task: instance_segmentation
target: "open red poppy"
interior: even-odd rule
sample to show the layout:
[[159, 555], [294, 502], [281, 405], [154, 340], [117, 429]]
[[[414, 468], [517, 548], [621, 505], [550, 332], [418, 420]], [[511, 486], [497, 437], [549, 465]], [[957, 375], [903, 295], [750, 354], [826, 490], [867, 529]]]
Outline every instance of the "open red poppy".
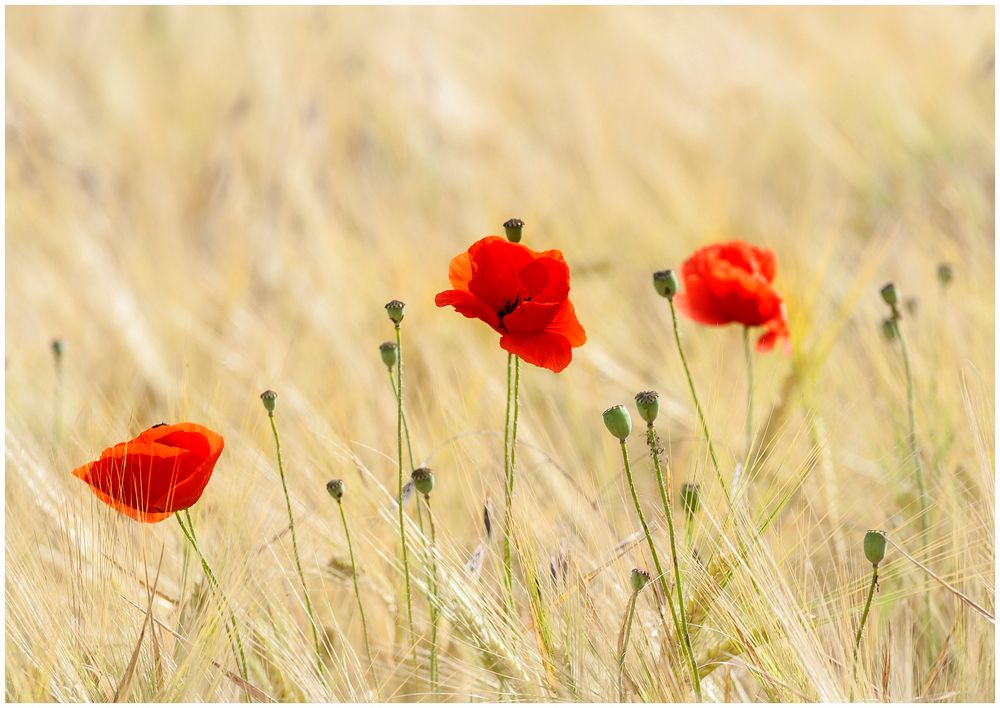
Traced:
[[198, 501], [209, 480], [224, 446], [223, 437], [207, 428], [193, 423], [179, 423], [174, 425], [161, 424], [148, 429], [132, 440], [104, 450], [99, 459], [73, 470], [73, 475], [87, 483], [97, 497], [120, 512], [142, 522], [159, 522], [176, 512], [190, 507]]
[[750, 327], [762, 326], [766, 329], [757, 342], [757, 349], [762, 352], [771, 350], [779, 338], [785, 338], [787, 351], [789, 335], [784, 301], [772, 286], [776, 270], [776, 258], [770, 250], [756, 247], [741, 241], [710, 245], [698, 250], [683, 264], [681, 272], [685, 290], [676, 296], [675, 302], [680, 310], [693, 320], [710, 325], [737, 323]]
[[471, 245], [468, 250], [452, 259], [449, 268], [449, 279], [453, 288], [436, 294], [435, 303], [440, 307], [451, 306], [466, 317], [480, 319], [502, 335], [499, 343], [503, 349], [537, 366], [560, 372], [572, 361], [572, 349], [585, 343], [586, 335], [569, 300], [569, 268], [559, 250], [539, 252], [497, 236], [488, 236]]

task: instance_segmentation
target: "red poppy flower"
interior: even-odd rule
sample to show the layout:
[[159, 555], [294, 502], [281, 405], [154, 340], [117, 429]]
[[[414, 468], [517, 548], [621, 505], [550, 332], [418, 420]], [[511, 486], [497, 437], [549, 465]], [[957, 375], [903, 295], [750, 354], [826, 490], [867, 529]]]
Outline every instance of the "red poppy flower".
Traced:
[[697, 322], [713, 325], [737, 323], [750, 327], [762, 326], [766, 330], [757, 342], [757, 350], [763, 352], [771, 350], [778, 338], [784, 338], [787, 352], [789, 335], [785, 305], [781, 297], [772, 286], [776, 269], [775, 255], [769, 250], [755, 247], [740, 240], [727, 243], [714, 244], [698, 250], [684, 263], [681, 272], [684, 283], [684, 291], [676, 296], [675, 301], [680, 310]]
[[559, 250], [539, 252], [497, 236], [488, 236], [471, 245], [467, 252], [453, 258], [449, 267], [449, 279], [453, 288], [436, 294], [435, 303], [440, 307], [451, 306], [466, 317], [480, 319], [501, 334], [500, 347], [537, 366], [560, 373], [572, 360], [572, 348], [585, 344], [586, 336], [569, 299], [569, 269]]
[[148, 429], [132, 440], [104, 450], [99, 459], [73, 470], [73, 475], [87, 483], [97, 497], [120, 512], [142, 522], [159, 522], [176, 512], [190, 507], [197, 502], [206, 486], [224, 446], [223, 437], [207, 428], [193, 423], [179, 423], [174, 425], [161, 424]]

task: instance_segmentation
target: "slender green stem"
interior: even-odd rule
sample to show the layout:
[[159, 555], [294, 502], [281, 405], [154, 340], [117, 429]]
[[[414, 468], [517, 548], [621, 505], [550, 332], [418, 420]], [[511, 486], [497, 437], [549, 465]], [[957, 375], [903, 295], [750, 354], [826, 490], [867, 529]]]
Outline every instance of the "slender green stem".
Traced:
[[[410, 434], [406, 414], [404, 408], [402, 419], [403, 428], [406, 442], [409, 464], [411, 470], [416, 469], [412, 449]], [[392, 372], [392, 368], [388, 369], [390, 382], [398, 406], [399, 404], [399, 393]], [[417, 504], [418, 525], [422, 535], [424, 533], [423, 516], [420, 505]]]
[[346, 538], [352, 570], [352, 575], [353, 585], [358, 605], [366, 651], [370, 670], [374, 670], [374, 665], [363, 602], [362, 601], [359, 588], [357, 567], [348, 523], [342, 501], [338, 499], [338, 504]]
[[[620, 445], [627, 480], [636, 511], [649, 548], [665, 600], [669, 608], [676, 633], [683, 643], [682, 627], [677, 614], [667, 582], [667, 577], [660, 562], [658, 553], [652, 539], [651, 533], [637, 494], [630, 466], [626, 443], [622, 438]], [[695, 680], [696, 669], [692, 675], [693, 685], [700, 702], [700, 681]]]
[[753, 441], [753, 412], [754, 390], [753, 357], [753, 352], [750, 339], [750, 328], [746, 325], [743, 330], [743, 342], [747, 373], [747, 398], [745, 444], [746, 455], [744, 466], [744, 473], [746, 473], [750, 462], [750, 457]]
[[310, 598], [305, 580], [299, 553], [294, 521], [294, 517], [284, 470], [280, 442], [273, 411], [268, 413], [275, 443], [277, 462], [288, 515], [294, 560], [302, 588], [303, 596], [310, 622], [320, 672], [323, 673], [322, 654], [319, 636]]
[[[872, 577], [867, 596], [855, 638], [855, 645], [852, 660], [852, 665], [855, 678], [857, 671], [857, 658], [864, 628], [867, 620], [874, 594], [878, 581], [878, 565], [873, 565]], [[852, 703], [854, 696], [854, 689], [852, 685], [850, 700]]]
[[436, 530], [429, 495], [424, 495], [424, 501], [427, 507], [427, 516], [429, 521], [430, 537], [429, 553], [430, 557], [430, 598], [431, 630], [430, 663], [429, 667], [431, 690], [433, 696], [437, 695], [439, 679], [439, 666], [437, 650], [437, 641], [439, 617], [438, 600], [436, 550]]
[[638, 593], [633, 591], [628, 602], [624, 622], [624, 632], [622, 645], [619, 656], [618, 688], [619, 702], [624, 702], [625, 698], [624, 691], [624, 673], [627, 650], [630, 639], [631, 630]]
[[668, 299], [670, 308], [675, 339], [679, 354], [690, 390], [708, 447], [712, 463], [727, 500], [731, 506], [732, 501], [728, 486], [724, 480], [706, 419], [699, 400], [683, 347], [680, 333], [675, 305], [672, 298]]
[[667, 520], [674, 574], [680, 620], [681, 635], [691, 671], [693, 685], [698, 701], [701, 702], [701, 688], [700, 675], [693, 649], [688, 628], [684, 598], [682, 578], [677, 551], [674, 525], [671, 506], [668, 498], [665, 480], [661, 467], [657, 436], [652, 423], [647, 423], [647, 441], [653, 461], [659, 489]]
[[508, 618], [513, 625], [515, 614], [511, 560], [512, 504], [516, 463], [516, 444], [517, 432], [519, 373], [519, 358], [508, 352], [507, 381], [507, 406], [505, 424], [505, 494], [504, 521], [504, 580], [507, 599]]
[[227, 626], [226, 631], [233, 645], [234, 656], [243, 679], [247, 681], [248, 673], [246, 658], [235, 615], [229, 607], [229, 603], [215, 575], [200, 548], [195, 536], [194, 527], [189, 513], [186, 509], [183, 513], [187, 516], [188, 526], [186, 526], [179, 513], [174, 516], [190, 546], [199, 557], [203, 571], [212, 589], [216, 594], [221, 606], [229, 612], [232, 634]]
[[394, 326], [397, 351], [396, 377], [397, 381], [397, 449], [398, 471], [398, 508], [401, 548], [405, 585], [406, 604], [409, 634], [414, 665], [416, 665], [416, 635], [414, 630], [409, 565], [406, 538], [403, 498], [403, 389], [403, 352], [400, 325], [396, 322]]

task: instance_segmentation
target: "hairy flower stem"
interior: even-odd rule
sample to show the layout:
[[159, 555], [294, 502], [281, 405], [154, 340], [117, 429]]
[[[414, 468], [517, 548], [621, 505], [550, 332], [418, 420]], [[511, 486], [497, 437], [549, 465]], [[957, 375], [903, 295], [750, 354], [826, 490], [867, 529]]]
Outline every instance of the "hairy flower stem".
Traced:
[[511, 563], [512, 505], [516, 468], [517, 425], [519, 409], [519, 358], [509, 352], [507, 374], [507, 408], [505, 426], [505, 499], [504, 526], [504, 579], [507, 598], [507, 606], [508, 618], [513, 626], [515, 618], [515, 609]]
[[197, 542], [189, 511], [184, 510], [189, 525], [186, 526], [179, 513], [174, 515], [184, 535], [190, 546], [199, 557], [203, 571], [212, 589], [217, 595], [220, 605], [229, 613], [232, 632], [226, 626], [226, 632], [230, 639], [235, 658], [242, 677], [244, 681], [248, 679], [248, 671], [245, 653], [235, 617], [213, 571], [209, 565]]
[[[857, 671], [857, 657], [859, 650], [863, 632], [868, 616], [873, 597], [878, 581], [878, 566], [873, 564], [872, 577], [867, 596], [860, 620], [855, 639], [855, 645], [852, 659], [852, 663], [855, 679]], [[854, 694], [853, 686], [851, 690], [850, 702], [853, 702]]]
[[731, 506], [732, 498], [727, 485], [723, 477], [709, 429], [704, 413], [700, 404], [681, 340], [676, 309], [672, 298], [668, 299], [670, 308], [675, 339], [679, 354], [690, 390], [708, 447], [712, 463], [719, 481], [727, 500]]
[[349, 553], [352, 571], [352, 577], [354, 590], [358, 605], [366, 651], [370, 670], [374, 671], [374, 664], [364, 608], [359, 588], [357, 567], [348, 523], [342, 501], [338, 501], [338, 505], [342, 521]]
[[[669, 608], [676, 633], [683, 644], [685, 633], [682, 629], [667, 583], [667, 578], [660, 562], [658, 553], [652, 539], [650, 530], [640, 503], [636, 490], [630, 466], [626, 443], [622, 438], [620, 444], [627, 481], [633, 499], [634, 505], [650, 551], [665, 600]], [[698, 676], [696, 665], [691, 661], [693, 687], [694, 687], [697, 699], [700, 703], [701, 697], [700, 680]]]
[[431, 638], [429, 672], [432, 697], [437, 695], [439, 679], [439, 666], [437, 650], [437, 640], [439, 617], [437, 583], [436, 542], [436, 531], [433, 514], [431, 507], [429, 494], [424, 496], [424, 501], [426, 505], [430, 531], [429, 548], [430, 564], [429, 577], [431, 628]]
[[299, 554], [292, 507], [284, 470], [279, 437], [273, 411], [269, 411], [268, 415], [275, 442], [277, 462], [280, 480], [282, 485], [289, 521], [289, 525], [293, 551], [293, 556], [302, 588], [303, 597], [309, 618], [317, 657], [317, 663], [321, 674], [324, 674], [320, 640], [310, 598], [308, 592]]
[[659, 489], [667, 520], [679, 612], [681, 637], [691, 670], [693, 686], [699, 703], [701, 699], [701, 686], [700, 675], [693, 649], [688, 628], [684, 598], [682, 589], [683, 585], [676, 545], [676, 539], [671, 506], [668, 498], [665, 479], [661, 467], [657, 436], [652, 423], [647, 423], [647, 441], [653, 461]]
[[618, 688], [619, 703], [625, 702], [624, 687], [624, 673], [627, 650], [630, 639], [631, 630], [638, 594], [638, 592], [633, 591], [627, 605], [624, 621], [624, 631], [622, 644], [619, 655]]
[[398, 510], [401, 546], [402, 559], [404, 572], [407, 615], [410, 641], [413, 661], [415, 667], [417, 661], [416, 650], [416, 635], [414, 630], [408, 555], [406, 540], [405, 521], [403, 501], [403, 403], [403, 354], [400, 325], [396, 322], [394, 326], [397, 349], [396, 378], [397, 382], [397, 450], [398, 470]]
[[743, 330], [743, 337], [744, 351], [747, 373], [747, 398], [745, 444], [746, 455], [744, 465], [744, 474], [748, 471], [753, 440], [753, 412], [754, 390], [753, 359], [750, 337], [750, 328], [746, 325]]

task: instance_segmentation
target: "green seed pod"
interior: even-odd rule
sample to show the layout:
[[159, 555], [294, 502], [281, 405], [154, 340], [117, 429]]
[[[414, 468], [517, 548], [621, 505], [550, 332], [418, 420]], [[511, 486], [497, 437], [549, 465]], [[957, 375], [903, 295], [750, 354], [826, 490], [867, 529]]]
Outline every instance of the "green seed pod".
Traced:
[[657, 417], [659, 409], [659, 394], [655, 391], [644, 391], [636, 394], [635, 398], [636, 406], [641, 418], [649, 424], [653, 424]]
[[57, 338], [52, 340], [51, 347], [54, 355], [56, 359], [60, 359], [64, 352], [64, 344], [63, 340]]
[[397, 325], [403, 320], [405, 304], [401, 301], [397, 300], [391, 300], [390, 302], [386, 303], [385, 308], [391, 321]]
[[941, 285], [946, 286], [951, 283], [954, 277], [953, 269], [951, 265], [946, 263], [941, 263], [937, 269], [937, 276]]
[[326, 488], [330, 496], [339, 502], [340, 502], [344, 494], [345, 488], [343, 480], [338, 479], [327, 481]]
[[885, 338], [890, 341], [894, 340], [896, 333], [895, 326], [895, 322], [892, 317], [883, 319], [881, 324], [882, 332]]
[[700, 486], [696, 483], [682, 483], [680, 493], [682, 507], [687, 516], [691, 517], [697, 513], [700, 509]]
[[882, 531], [870, 530], [865, 534], [863, 546], [865, 555], [868, 560], [874, 566], [878, 566], [880, 562], [884, 559], [887, 543], [886, 537]]
[[626, 408], [622, 405], [615, 405], [604, 411], [603, 416], [604, 422], [607, 428], [612, 435], [621, 441], [625, 440], [631, 432], [632, 426], [631, 417]]
[[888, 283], [881, 288], [880, 293], [882, 298], [890, 307], [895, 308], [899, 302], [899, 291], [893, 283]]
[[637, 568], [633, 568], [630, 577], [630, 583], [632, 590], [636, 593], [640, 592], [651, 579], [650, 574], [645, 570]]
[[421, 467], [414, 470], [411, 475], [414, 487], [418, 493], [428, 496], [431, 492], [434, 486], [434, 476], [431, 470], [425, 467]]
[[522, 238], [522, 234], [524, 223], [521, 219], [513, 218], [506, 221], [503, 225], [508, 241], [519, 244]]
[[653, 274], [653, 284], [658, 294], [665, 298], [672, 299], [679, 290], [679, 282], [674, 270], [667, 270], [658, 271]]
[[380, 355], [384, 364], [385, 364], [390, 371], [395, 368], [397, 363], [398, 353], [397, 345], [393, 342], [383, 342], [379, 347]]
[[277, 395], [273, 390], [267, 390], [259, 395], [264, 406], [269, 415], [273, 415], [275, 408], [275, 403]]

